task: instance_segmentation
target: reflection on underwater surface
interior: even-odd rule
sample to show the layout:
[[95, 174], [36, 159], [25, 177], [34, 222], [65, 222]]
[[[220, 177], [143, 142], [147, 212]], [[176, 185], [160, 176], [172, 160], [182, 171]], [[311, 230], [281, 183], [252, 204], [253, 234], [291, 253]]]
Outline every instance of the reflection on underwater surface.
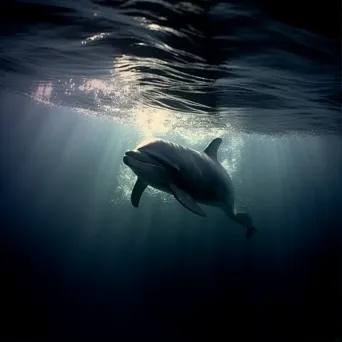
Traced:
[[[181, 128], [186, 120], [188, 127], [232, 128], [238, 132], [279, 133], [303, 132], [313, 134], [337, 134], [341, 133], [340, 40], [332, 30], [333, 20], [325, 25], [312, 25], [325, 14], [330, 13], [329, 9], [318, 8], [311, 4], [310, 11], [300, 18], [297, 3], [289, 19], [285, 15], [269, 3], [267, 12], [261, 0], [254, 3], [244, 1], [240, 3], [200, 1], [180, 2], [173, 5], [166, 1], [79, 1], [17, 0], [2, 6], [5, 17], [0, 28], [0, 64], [2, 89], [27, 95], [44, 102], [66, 106], [96, 115], [128, 121], [144, 121], [147, 116], [160, 117], [161, 121], [176, 121]], [[32, 16], [19, 20], [19, 13], [31, 10]], [[295, 4], [287, 2], [290, 9]]]

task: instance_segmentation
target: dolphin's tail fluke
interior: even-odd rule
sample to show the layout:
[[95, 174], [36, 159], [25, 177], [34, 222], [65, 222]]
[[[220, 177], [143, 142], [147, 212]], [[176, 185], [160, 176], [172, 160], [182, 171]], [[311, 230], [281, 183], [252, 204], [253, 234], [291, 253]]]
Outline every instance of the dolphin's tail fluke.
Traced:
[[249, 215], [245, 213], [237, 213], [235, 216], [238, 222], [247, 228], [246, 234], [245, 235], [246, 239], [250, 239], [254, 234], [257, 230], [254, 226], [251, 218], [250, 215]]

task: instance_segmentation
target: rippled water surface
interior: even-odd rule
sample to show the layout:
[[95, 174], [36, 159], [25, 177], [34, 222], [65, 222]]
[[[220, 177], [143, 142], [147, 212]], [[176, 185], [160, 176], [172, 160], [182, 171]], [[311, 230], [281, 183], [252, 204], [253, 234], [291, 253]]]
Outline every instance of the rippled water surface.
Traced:
[[198, 1], [180, 2], [155, 1], [25, 0], [0, 4], [2, 16], [0, 50], [0, 66], [1, 88], [27, 95], [47, 104], [67, 106], [85, 113], [112, 118], [138, 125], [143, 121], [154, 134], [187, 128], [221, 129], [250, 132], [273, 133], [304, 132], [309, 133], [340, 133], [342, 126], [340, 106], [340, 75], [339, 38], [330, 32], [318, 31], [305, 23], [313, 16], [311, 11], [294, 25], [262, 7], [259, 2], [240, 2]]

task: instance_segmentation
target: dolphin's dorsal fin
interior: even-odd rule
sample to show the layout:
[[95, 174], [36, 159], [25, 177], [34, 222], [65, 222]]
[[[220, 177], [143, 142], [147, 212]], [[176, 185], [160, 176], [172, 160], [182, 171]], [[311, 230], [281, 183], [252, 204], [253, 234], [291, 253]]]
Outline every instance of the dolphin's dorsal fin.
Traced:
[[205, 153], [212, 159], [215, 161], [217, 161], [217, 153], [221, 143], [222, 143], [222, 139], [220, 138], [216, 138], [205, 148], [204, 153]]

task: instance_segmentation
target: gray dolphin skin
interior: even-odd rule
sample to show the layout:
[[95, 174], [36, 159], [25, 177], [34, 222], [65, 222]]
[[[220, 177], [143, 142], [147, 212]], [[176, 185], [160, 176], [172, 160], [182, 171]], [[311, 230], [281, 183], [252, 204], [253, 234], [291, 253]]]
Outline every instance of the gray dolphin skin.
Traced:
[[234, 209], [234, 190], [232, 182], [227, 172], [219, 162], [217, 158], [217, 152], [222, 140], [221, 138], [216, 138], [201, 152], [161, 139], [151, 139], [138, 145], [135, 150], [127, 151], [123, 158], [123, 162], [136, 174], [138, 178], [134, 186], [131, 196], [131, 202], [134, 207], [138, 207], [141, 196], [147, 186], [172, 194], [183, 206], [192, 212], [203, 217], [207, 215], [197, 203], [218, 207], [223, 210], [229, 218], [247, 228], [245, 235], [247, 239], [251, 238], [256, 230], [249, 215], [245, 213], [237, 213]]

